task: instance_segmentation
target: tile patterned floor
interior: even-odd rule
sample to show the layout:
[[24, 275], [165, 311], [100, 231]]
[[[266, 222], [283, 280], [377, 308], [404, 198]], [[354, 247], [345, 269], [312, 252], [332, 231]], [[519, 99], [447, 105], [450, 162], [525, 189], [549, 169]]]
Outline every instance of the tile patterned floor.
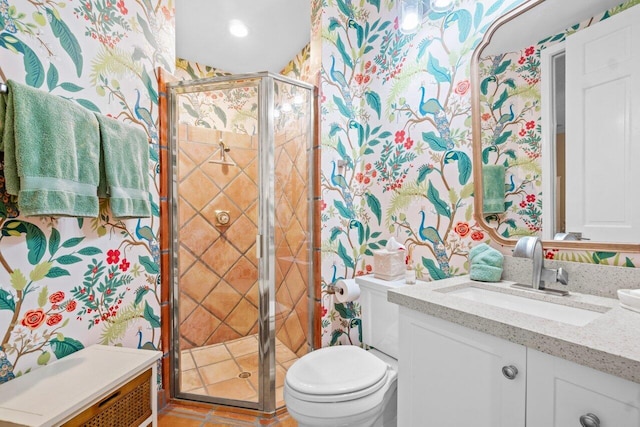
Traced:
[[[197, 394], [256, 402], [258, 398], [258, 340], [256, 334], [247, 337], [219, 344], [185, 350], [181, 352], [181, 391]], [[276, 338], [276, 407], [284, 407], [283, 392], [284, 378], [287, 370], [297, 359], [296, 355]]]
[[171, 403], [159, 411], [158, 420], [159, 427], [212, 427], [216, 426], [221, 427], [262, 427], [266, 426], [289, 427], [297, 427], [297, 422], [290, 417], [286, 412], [275, 417], [268, 418], [264, 418], [252, 415], [231, 412], [219, 406], [206, 407], [192, 406]]

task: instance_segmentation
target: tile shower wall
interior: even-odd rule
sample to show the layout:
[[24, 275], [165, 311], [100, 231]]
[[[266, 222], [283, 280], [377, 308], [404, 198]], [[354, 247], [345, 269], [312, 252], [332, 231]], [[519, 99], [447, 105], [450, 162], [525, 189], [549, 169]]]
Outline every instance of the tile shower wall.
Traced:
[[38, 2], [23, 0], [0, 0], [0, 80], [12, 79], [66, 98], [87, 108], [142, 127], [151, 139], [149, 173], [153, 213], [150, 219], [121, 221], [112, 217], [108, 204], [101, 203], [99, 218], [41, 218], [21, 216], [13, 200], [1, 186], [0, 209], [0, 382], [25, 373], [94, 343], [150, 348], [161, 348], [160, 319], [168, 314], [168, 302], [160, 290], [158, 232], [159, 227], [158, 92], [155, 70], [160, 66], [172, 71], [175, 62], [173, 0], [161, 0], [156, 3], [89, 0], [84, 1]]
[[[258, 217], [257, 137], [226, 132], [183, 124], [179, 126], [178, 157], [178, 216], [180, 251], [179, 255], [180, 295], [180, 333], [181, 349], [185, 349], [224, 342], [258, 332], [258, 302], [257, 263], [255, 245]], [[227, 159], [234, 162], [239, 166], [229, 166], [208, 162], [219, 157], [220, 139], [231, 149], [226, 155]], [[228, 226], [218, 225], [216, 219], [216, 209], [229, 211], [230, 221]]]

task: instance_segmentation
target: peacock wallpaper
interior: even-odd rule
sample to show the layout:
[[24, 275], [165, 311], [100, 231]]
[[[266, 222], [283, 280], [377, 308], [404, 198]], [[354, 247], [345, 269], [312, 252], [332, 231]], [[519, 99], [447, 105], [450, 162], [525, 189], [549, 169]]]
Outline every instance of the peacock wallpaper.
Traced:
[[95, 343], [154, 349], [160, 346], [160, 274], [159, 225], [158, 90], [156, 70], [159, 66], [171, 71], [175, 66], [173, 0], [151, 0], [15, 1], [0, 0], [0, 80], [12, 79], [67, 99], [89, 109], [141, 127], [151, 139], [148, 172], [152, 197], [152, 217], [139, 220], [118, 220], [112, 217], [107, 201], [102, 201], [98, 218], [70, 218], [22, 217], [13, 199], [4, 189], [4, 179], [0, 180], [0, 346], [0, 383]]
[[[456, 0], [452, 9], [444, 13], [429, 12], [417, 34], [403, 34], [399, 29], [397, 0], [312, 0], [310, 53], [290, 71], [311, 75], [319, 71], [321, 214], [321, 278], [323, 290], [334, 281], [373, 272], [373, 252], [384, 247], [391, 235], [406, 246], [420, 280], [436, 280], [468, 272], [468, 250], [479, 242], [491, 243], [486, 232], [475, 221], [472, 153], [470, 61], [473, 51], [495, 19], [524, 0]], [[65, 98], [89, 109], [141, 127], [151, 139], [148, 174], [152, 190], [152, 218], [141, 220], [114, 220], [107, 203], [102, 203], [98, 219], [22, 217], [13, 199], [4, 190], [4, 179], [0, 183], [0, 383], [95, 343], [159, 349], [161, 340], [161, 308], [161, 299], [159, 232], [159, 186], [161, 181], [158, 148], [159, 133], [157, 67], [175, 71], [174, 0], [0, 0], [0, 81], [12, 79]], [[320, 308], [322, 345], [360, 344], [361, 336], [359, 303], [338, 304], [324, 291]], [[546, 256], [578, 261], [634, 266], [638, 255], [550, 251]], [[519, 112], [504, 103], [495, 123], [508, 124]], [[520, 128], [534, 132], [538, 123], [527, 129], [528, 118], [507, 139], [518, 139]], [[191, 79], [200, 73], [179, 62]], [[224, 126], [215, 112], [211, 126]]]

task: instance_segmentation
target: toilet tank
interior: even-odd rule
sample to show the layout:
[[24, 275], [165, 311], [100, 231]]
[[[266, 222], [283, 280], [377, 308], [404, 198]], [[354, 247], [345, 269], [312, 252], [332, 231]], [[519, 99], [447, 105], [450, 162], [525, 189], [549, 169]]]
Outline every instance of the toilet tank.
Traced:
[[399, 346], [399, 306], [387, 301], [387, 290], [407, 285], [404, 280], [388, 281], [377, 279], [372, 275], [356, 277], [356, 282], [360, 288], [360, 298], [363, 338], [364, 343], [398, 360]]

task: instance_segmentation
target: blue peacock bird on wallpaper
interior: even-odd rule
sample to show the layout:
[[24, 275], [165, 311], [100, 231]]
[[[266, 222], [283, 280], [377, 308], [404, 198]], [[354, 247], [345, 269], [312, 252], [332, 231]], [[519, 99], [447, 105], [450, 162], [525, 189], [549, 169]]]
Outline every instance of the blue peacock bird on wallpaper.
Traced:
[[450, 268], [448, 254], [447, 254], [444, 242], [439, 233], [438, 230], [431, 226], [425, 227], [425, 223], [426, 215], [423, 208], [420, 212], [421, 216], [421, 223], [419, 229], [419, 235], [422, 241], [427, 241], [431, 243], [440, 269], [448, 276], [450, 275]]
[[425, 100], [426, 96], [426, 91], [423, 85], [420, 88], [421, 93], [421, 97], [418, 110], [421, 116], [431, 115], [432, 116], [437, 129], [440, 134], [441, 138], [445, 140], [447, 145], [447, 149], [453, 149], [455, 144], [451, 137], [450, 124], [443, 107], [437, 98], [430, 98]]
[[13, 371], [13, 366], [7, 357], [5, 352], [4, 352], [2, 347], [0, 345], [0, 384], [4, 383], [11, 380], [15, 378]]

